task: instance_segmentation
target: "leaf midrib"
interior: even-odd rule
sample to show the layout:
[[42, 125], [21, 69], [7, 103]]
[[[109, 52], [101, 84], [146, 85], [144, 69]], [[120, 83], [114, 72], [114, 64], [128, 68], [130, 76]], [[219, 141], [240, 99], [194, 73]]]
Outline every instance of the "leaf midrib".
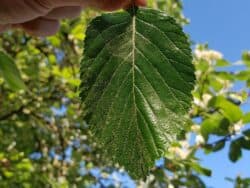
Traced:
[[[133, 97], [134, 111], [136, 115], [136, 110], [135, 93], [135, 51], [136, 47], [135, 43], [136, 29], [136, 19], [135, 12], [135, 8], [133, 5], [133, 9], [132, 12], [133, 10], [132, 21], [132, 83], [133, 81], [132, 86], [132, 93]], [[137, 115], [136, 116], [137, 118]]]
[[[133, 6], [132, 9], [132, 88], [133, 106], [133, 110], [134, 118], [135, 118], [133, 122], [135, 123], [137, 128], [140, 133], [141, 138], [144, 139], [142, 134], [141, 129], [139, 126], [138, 121], [137, 108], [138, 108], [136, 104], [135, 93], [135, 66], [136, 68], [135, 61], [135, 57], [136, 43], [135, 45], [136, 39], [136, 13], [135, 6]], [[129, 127], [129, 132], [130, 130], [130, 128], [131, 124]]]
[[[134, 119], [135, 117], [134, 122], [136, 125], [139, 132], [140, 132], [138, 136], [143, 140], [145, 139], [142, 132], [142, 128], [138, 122], [138, 117], [139, 110], [136, 103], [135, 91], [136, 87], [135, 82], [135, 68], [137, 67], [135, 64], [135, 53], [137, 48], [136, 47], [136, 11], [134, 6], [132, 9], [133, 13], [132, 14], [132, 91], [133, 103]], [[155, 152], [158, 153], [157, 149], [156, 148], [157, 143], [155, 140], [154, 136], [151, 134], [152, 137], [154, 141], [153, 144]], [[149, 149], [149, 148], [146, 149], [149, 151], [150, 155], [152, 154]], [[152, 132], [152, 127], [148, 127], [150, 131], [151, 130]]]

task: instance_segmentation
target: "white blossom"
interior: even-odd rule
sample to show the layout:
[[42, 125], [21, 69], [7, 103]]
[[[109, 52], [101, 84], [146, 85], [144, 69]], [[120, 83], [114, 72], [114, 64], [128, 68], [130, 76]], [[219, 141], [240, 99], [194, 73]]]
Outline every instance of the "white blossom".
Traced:
[[235, 124], [234, 125], [233, 127], [235, 132], [238, 133], [240, 133], [241, 129], [244, 125], [242, 121], [243, 120], [239, 121]]
[[203, 59], [209, 62], [216, 60], [219, 60], [223, 58], [223, 56], [220, 52], [213, 50], [203, 50], [195, 49], [194, 54], [195, 52], [195, 56], [199, 59]]
[[205, 141], [203, 137], [204, 136], [198, 135], [197, 134], [195, 141], [195, 143], [199, 145], [205, 143]]

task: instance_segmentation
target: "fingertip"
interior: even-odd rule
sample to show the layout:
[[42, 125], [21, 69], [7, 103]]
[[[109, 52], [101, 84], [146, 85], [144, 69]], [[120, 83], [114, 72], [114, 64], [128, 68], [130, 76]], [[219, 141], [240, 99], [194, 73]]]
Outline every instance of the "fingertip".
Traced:
[[54, 35], [59, 30], [60, 24], [58, 20], [55, 20], [41, 17], [31, 21], [23, 23], [18, 25], [18, 27], [20, 27], [26, 31], [28, 33], [34, 36], [38, 36], [42, 37]]
[[65, 6], [67, 7], [62, 7], [54, 9], [45, 16], [44, 17], [49, 19], [53, 19], [56, 20], [69, 18], [72, 19], [77, 17], [80, 16], [82, 9], [82, 7], [78, 6]]
[[119, 9], [125, 8], [125, 9], [131, 6], [133, 3], [138, 6], [146, 6], [146, 0], [96, 0], [90, 3], [90, 7], [98, 8], [99, 9], [106, 11], [113, 11]]
[[97, 0], [97, 2], [93, 2], [93, 5], [90, 6], [100, 9], [104, 11], [112, 11], [124, 8], [125, 7], [132, 1], [129, 0]]
[[137, 6], [146, 6], [147, 4], [146, 0], [136, 0], [135, 2]]
[[127, 9], [128, 9], [132, 6], [134, 5], [137, 6], [146, 6], [147, 5], [146, 0], [130, 0], [132, 1], [128, 1], [130, 2], [128, 3], [122, 8]]

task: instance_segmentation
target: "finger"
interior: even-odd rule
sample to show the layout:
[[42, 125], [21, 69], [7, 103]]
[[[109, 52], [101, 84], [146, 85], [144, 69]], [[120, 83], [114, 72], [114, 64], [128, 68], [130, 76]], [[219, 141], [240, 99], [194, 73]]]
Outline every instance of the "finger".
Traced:
[[131, 1], [129, 0], [97, 0], [96, 3], [96, 8], [97, 8], [107, 11], [111, 11], [123, 8], [124, 7], [128, 6], [128, 3], [129, 5]]
[[29, 21], [45, 15], [53, 9], [56, 8], [67, 6], [86, 6], [93, 0], [0, 0], [0, 24], [16, 24]]
[[37, 36], [48, 36], [53, 35], [58, 31], [59, 27], [59, 21], [57, 20], [50, 19], [41, 17], [31, 21], [20, 24], [18, 24], [18, 27], [20, 27], [28, 32], [29, 34]]
[[132, 5], [141, 6], [146, 6], [146, 0], [130, 0], [129, 5], [128, 3], [128, 7]]
[[89, 5], [90, 4], [92, 3], [90, 2], [94, 0], [36, 0], [39, 1], [50, 2], [51, 6], [51, 8], [55, 8], [69, 6], [78, 6], [85, 7]]
[[147, 2], [146, 4], [146, 0], [135, 0], [135, 4], [138, 6], [146, 6]]
[[70, 6], [68, 7], [63, 7], [54, 9], [45, 16], [45, 18], [58, 20], [60, 19], [71, 18], [75, 18], [79, 16], [81, 12], [82, 8], [78, 6]]
[[128, 4], [123, 7], [125, 9], [127, 9], [134, 5], [139, 6], [146, 6], [146, 0], [131, 0]]
[[[66, 6], [77, 6], [86, 7], [88, 6], [101, 9], [104, 10], [113, 10], [117, 9], [122, 8], [127, 5], [134, 1], [136, 5], [141, 6], [145, 6], [146, 4], [146, 0], [52, 0], [54, 1], [50, 1], [50, 7], [52, 8]], [[38, 0], [36, 1], [41, 1], [48, 2], [48, 0]]]
[[41, 4], [37, 3], [40, 1], [36, 0], [0, 0], [1, 4], [0, 9], [0, 19], [1, 23], [8, 24], [15, 24], [25, 22], [36, 18], [45, 14], [49, 11], [49, 9], [45, 4]]

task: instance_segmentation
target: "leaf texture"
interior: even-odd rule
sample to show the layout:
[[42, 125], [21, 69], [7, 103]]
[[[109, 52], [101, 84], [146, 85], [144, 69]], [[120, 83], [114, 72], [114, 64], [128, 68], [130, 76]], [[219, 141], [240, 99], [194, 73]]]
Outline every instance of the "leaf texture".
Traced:
[[80, 96], [83, 102], [85, 108], [85, 112], [84, 116], [88, 124], [90, 124], [98, 144], [101, 145], [104, 151], [113, 162], [125, 167], [128, 172], [135, 178], [145, 177], [154, 163], [156, 159], [164, 155], [166, 148], [182, 129], [185, 122], [185, 116], [189, 110], [192, 97], [191, 93], [195, 79], [191, 53], [188, 41], [180, 26], [176, 24], [174, 19], [159, 11], [143, 8], [137, 8], [133, 7], [128, 11], [103, 15], [94, 19], [88, 27], [85, 42], [85, 47], [84, 58], [81, 64], [81, 79]]

